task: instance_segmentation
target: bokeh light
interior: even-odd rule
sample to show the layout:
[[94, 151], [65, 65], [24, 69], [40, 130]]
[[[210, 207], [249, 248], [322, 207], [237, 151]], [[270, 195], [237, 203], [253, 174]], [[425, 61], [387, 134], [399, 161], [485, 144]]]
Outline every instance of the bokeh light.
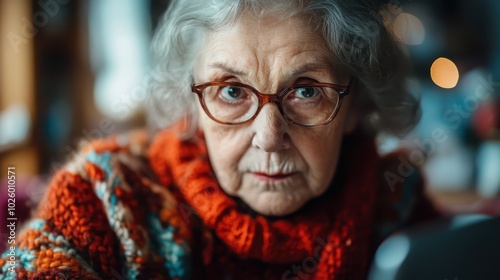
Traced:
[[457, 85], [459, 78], [459, 72], [457, 67], [454, 62], [446, 58], [441, 57], [436, 59], [431, 66], [430, 71], [431, 78], [433, 82], [437, 85], [442, 88], [449, 89], [453, 88]]
[[417, 17], [413, 15], [408, 13], [402, 12], [396, 18], [393, 23], [393, 30], [394, 34], [398, 40], [405, 44], [410, 45], [417, 45], [421, 44], [424, 40], [425, 36], [425, 29], [423, 24]]

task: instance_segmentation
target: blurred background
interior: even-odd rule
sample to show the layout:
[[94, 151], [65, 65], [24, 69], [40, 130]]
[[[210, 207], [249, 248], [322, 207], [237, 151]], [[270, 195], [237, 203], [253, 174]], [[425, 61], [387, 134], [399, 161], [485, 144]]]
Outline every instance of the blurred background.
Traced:
[[[7, 166], [16, 167], [18, 196], [26, 196], [28, 204], [38, 200], [49, 176], [77, 151], [79, 141], [101, 138], [111, 134], [145, 126], [146, 121], [141, 107], [146, 94], [147, 83], [153, 72], [150, 67], [149, 42], [159, 17], [168, 5], [168, 0], [91, 0], [87, 1], [67, 0], [0, 0], [0, 154], [2, 201], [6, 184]], [[415, 130], [403, 140], [383, 134], [378, 136], [379, 149], [382, 154], [403, 146], [411, 150], [410, 159], [401, 164], [411, 168], [421, 168], [425, 173], [428, 183], [428, 191], [435, 203], [445, 211], [500, 214], [500, 104], [500, 2], [496, 0], [392, 0], [386, 2], [381, 17], [407, 49], [413, 63], [414, 73], [410, 82], [412, 90], [421, 97], [423, 112], [422, 120]], [[408, 174], [393, 174], [403, 179]]]

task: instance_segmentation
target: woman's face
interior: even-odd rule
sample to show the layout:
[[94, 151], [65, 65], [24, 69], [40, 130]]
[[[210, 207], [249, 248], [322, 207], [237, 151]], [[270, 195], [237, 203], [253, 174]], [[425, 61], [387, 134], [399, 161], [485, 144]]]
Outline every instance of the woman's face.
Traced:
[[[287, 123], [274, 103], [266, 103], [253, 121], [238, 125], [226, 125], [217, 123], [209, 118], [200, 106], [200, 126], [204, 134], [212, 166], [222, 189], [229, 194], [240, 198], [253, 209], [261, 214], [278, 216], [292, 213], [313, 197], [321, 195], [328, 187], [335, 173], [342, 137], [345, 132], [352, 129], [355, 122], [347, 117], [350, 96], [345, 98], [342, 107], [334, 120], [325, 126], [306, 128]], [[294, 84], [314, 81], [347, 85], [350, 77], [341, 71], [332, 63], [333, 59], [324, 41], [314, 28], [308, 18], [300, 16], [280, 21], [273, 17], [269, 16], [258, 21], [248, 16], [242, 16], [235, 25], [210, 33], [196, 62], [194, 79], [196, 83], [202, 83], [216, 81], [239, 82], [250, 85], [263, 93], [273, 94]]]

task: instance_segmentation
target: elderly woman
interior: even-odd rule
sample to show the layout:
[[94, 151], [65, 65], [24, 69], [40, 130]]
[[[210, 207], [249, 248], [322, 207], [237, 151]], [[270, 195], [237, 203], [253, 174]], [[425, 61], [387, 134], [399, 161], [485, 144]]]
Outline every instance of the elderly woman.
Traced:
[[373, 144], [376, 132], [402, 133], [414, 126], [419, 114], [418, 103], [405, 88], [405, 58], [379, 16], [379, 6], [368, 0], [304, 0], [288, 1], [244, 0], [179, 0], [173, 2], [160, 24], [153, 45], [159, 70], [151, 86], [151, 123], [162, 127], [149, 145], [138, 136], [118, 136], [94, 142], [55, 176], [38, 211], [0, 261], [4, 279], [364, 279], [375, 249], [383, 237], [403, 225], [425, 216], [415, 209], [429, 206], [420, 195], [421, 180], [417, 172], [401, 175], [398, 161], [379, 157]]

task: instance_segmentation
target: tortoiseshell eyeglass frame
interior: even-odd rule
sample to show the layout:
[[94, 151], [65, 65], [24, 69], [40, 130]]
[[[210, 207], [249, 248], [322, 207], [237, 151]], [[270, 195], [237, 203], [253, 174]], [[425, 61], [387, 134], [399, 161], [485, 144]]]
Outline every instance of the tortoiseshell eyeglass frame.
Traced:
[[[263, 106], [268, 103], [273, 103], [277, 105], [281, 114], [289, 123], [304, 127], [312, 127], [323, 126], [331, 122], [337, 114], [341, 106], [343, 97], [347, 96], [351, 88], [353, 79], [351, 78], [347, 86], [343, 86], [329, 83], [321, 83], [317, 82], [313, 83], [301, 84], [294, 85], [284, 89], [280, 92], [275, 94], [264, 94], [252, 87], [243, 83], [233, 82], [210, 82], [199, 84], [192, 84], [191, 87], [192, 92], [197, 94], [200, 104], [207, 115], [214, 121], [221, 124], [234, 125], [243, 124], [252, 121], [258, 114]], [[302, 87], [324, 87], [334, 89], [338, 94], [338, 101], [331, 115], [323, 122], [316, 124], [309, 124], [307, 125], [295, 122], [286, 115], [283, 109], [282, 101], [285, 96], [292, 91]], [[212, 115], [206, 105], [203, 97], [203, 93], [206, 88], [212, 86], [217, 86], [222, 87], [233, 86], [242, 87], [248, 89], [258, 97], [259, 102], [259, 106], [253, 116], [247, 120], [240, 122], [224, 122], [217, 119]]]

